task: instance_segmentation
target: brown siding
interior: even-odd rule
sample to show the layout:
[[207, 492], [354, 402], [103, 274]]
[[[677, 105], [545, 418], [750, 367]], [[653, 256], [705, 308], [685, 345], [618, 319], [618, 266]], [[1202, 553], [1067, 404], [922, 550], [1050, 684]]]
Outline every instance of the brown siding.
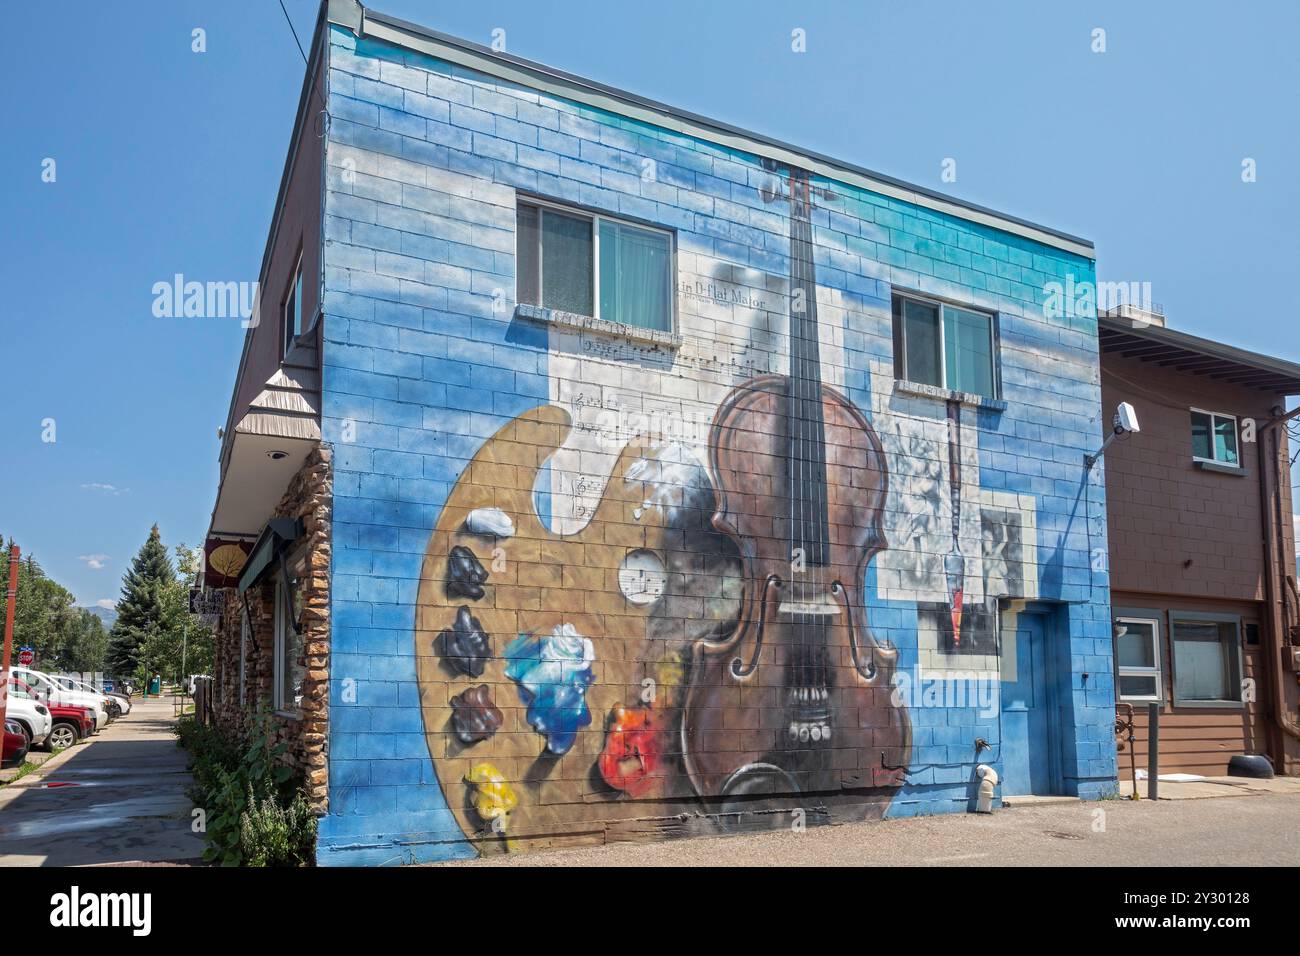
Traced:
[[[1173, 673], [1169, 611], [1195, 611], [1240, 615], [1243, 623], [1264, 624], [1263, 605], [1249, 602], [1222, 602], [1186, 597], [1144, 595], [1113, 591], [1111, 600], [1117, 616], [1123, 611], [1147, 609], [1160, 621], [1161, 686], [1163, 697], [1160, 708], [1160, 773], [1192, 773], [1214, 776], [1226, 775], [1230, 756], [1245, 753], [1269, 753], [1269, 690], [1262, 657], [1264, 646], [1247, 646], [1242, 635], [1242, 676], [1255, 681], [1256, 700], [1238, 709], [1173, 707]], [[1136, 748], [1139, 768], [1147, 767], [1148, 701], [1132, 701], [1136, 714]], [[1121, 779], [1127, 779], [1131, 770], [1127, 751], [1120, 754], [1119, 770]]]
[[[1102, 408], [1113, 409], [1121, 400], [1134, 404], [1142, 431], [1111, 444], [1105, 457], [1113, 609], [1148, 608], [1160, 612], [1162, 637], [1161, 773], [1226, 774], [1228, 758], [1238, 753], [1266, 753], [1277, 759], [1277, 734], [1269, 713], [1271, 687], [1264, 656], [1269, 641], [1264, 584], [1265, 571], [1258, 444], [1240, 443], [1241, 476], [1198, 469], [1192, 462], [1190, 408], [1194, 407], [1252, 419], [1262, 425], [1284, 398], [1104, 352], [1102, 358]], [[1260, 625], [1262, 645], [1243, 647], [1243, 674], [1255, 681], [1257, 700], [1239, 709], [1173, 707], [1169, 610], [1206, 611], [1237, 614]], [[1135, 701], [1138, 766], [1146, 767], [1147, 703]], [[1121, 778], [1131, 773], [1127, 750], [1119, 755]], [[1290, 515], [1289, 488], [1283, 500]]]

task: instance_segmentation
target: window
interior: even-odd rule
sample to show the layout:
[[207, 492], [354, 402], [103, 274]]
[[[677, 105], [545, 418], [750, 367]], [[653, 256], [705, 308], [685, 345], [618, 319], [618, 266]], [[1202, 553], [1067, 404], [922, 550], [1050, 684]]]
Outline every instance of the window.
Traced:
[[636, 225], [601, 215], [588, 214], [538, 202], [520, 202], [517, 209], [517, 240], [518, 300], [523, 303], [653, 330], [672, 331], [672, 233]]
[[304, 331], [304, 318], [302, 314], [303, 298], [302, 251], [299, 251], [298, 257], [282, 307], [283, 345], [283, 352], [286, 356], [297, 337]]
[[247, 647], [249, 632], [249, 618], [246, 610], [241, 615], [238, 673], [238, 686], [239, 690], [238, 699], [239, 703], [242, 707], [246, 701], [246, 665]]
[[996, 323], [993, 315], [940, 302], [896, 294], [893, 299], [893, 315], [896, 376], [905, 381], [994, 398], [998, 397], [999, 388], [997, 367], [995, 359]]
[[280, 711], [296, 711], [301, 704], [301, 689], [302, 669], [298, 661], [301, 652], [300, 639], [293, 625], [299, 616], [297, 580], [289, 580], [287, 588], [282, 580], [277, 579], [275, 586], [274, 631], [274, 664], [273, 709]]
[[1171, 611], [1170, 618], [1173, 658], [1174, 703], [1187, 706], [1232, 706], [1241, 704], [1241, 677], [1240, 620], [1233, 616]]
[[1208, 412], [1193, 408], [1191, 412], [1192, 447], [1193, 459], [1239, 467], [1237, 432], [1237, 419], [1231, 415]]
[[1159, 620], [1151, 618], [1119, 617], [1115, 619], [1115, 653], [1117, 672], [1117, 694], [1121, 699], [1155, 701], [1162, 700], [1159, 645], [1160, 631]]

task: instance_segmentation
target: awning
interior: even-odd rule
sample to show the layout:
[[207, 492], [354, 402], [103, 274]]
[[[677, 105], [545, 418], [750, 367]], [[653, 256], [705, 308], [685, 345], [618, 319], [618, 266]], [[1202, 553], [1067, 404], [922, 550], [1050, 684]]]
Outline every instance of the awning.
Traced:
[[243, 595], [246, 590], [258, 582], [273, 565], [279, 555], [302, 535], [301, 521], [293, 518], [276, 518], [269, 521], [253, 546], [238, 582], [238, 594]]
[[1300, 395], [1300, 365], [1281, 359], [1260, 354], [1184, 333], [1156, 324], [1137, 321], [1119, 315], [1100, 315], [1098, 319], [1100, 351], [1106, 354], [1114, 354], [1182, 372], [1206, 376], [1230, 384], [1284, 395]]

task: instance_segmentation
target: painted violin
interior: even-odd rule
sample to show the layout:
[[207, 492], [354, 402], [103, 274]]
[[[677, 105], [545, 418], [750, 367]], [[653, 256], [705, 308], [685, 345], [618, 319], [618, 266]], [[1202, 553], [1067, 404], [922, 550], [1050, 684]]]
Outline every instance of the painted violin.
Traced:
[[852, 402], [821, 380], [816, 290], [810, 213], [815, 190], [806, 171], [782, 166], [784, 189], [765, 188], [764, 199], [790, 202], [790, 375], [761, 375], [735, 388], [720, 406], [712, 423], [709, 452], [716, 497], [713, 527], [736, 541], [743, 560], [744, 592], [740, 623], [728, 637], [694, 644], [681, 730], [684, 765], [700, 796], [730, 798], [772, 794], [817, 793], [899, 786], [910, 754], [910, 726], [906, 712], [890, 700], [897, 650], [876, 640], [868, 626], [862, 594], [864, 576], [871, 557], [883, 548], [882, 517], [889, 477], [881, 444], [872, 426]]

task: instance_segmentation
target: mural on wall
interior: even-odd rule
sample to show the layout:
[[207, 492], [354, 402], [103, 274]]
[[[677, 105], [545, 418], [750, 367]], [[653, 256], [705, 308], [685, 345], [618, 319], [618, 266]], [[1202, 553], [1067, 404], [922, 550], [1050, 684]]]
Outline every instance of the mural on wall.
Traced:
[[979, 487], [976, 451], [954, 402], [937, 421], [932, 409], [887, 418], [891, 429], [883, 437], [843, 390], [843, 306], [816, 282], [812, 223], [815, 204], [836, 198], [801, 170], [770, 166], [761, 199], [788, 209], [789, 275], [774, 276], [679, 251], [680, 341], [674, 349], [570, 329], [550, 330], [552, 401], [506, 423], [478, 450], [450, 494], [428, 543], [417, 601], [417, 664], [425, 732], [437, 776], [461, 830], [485, 852], [510, 850], [521, 839], [582, 834], [590, 830], [692, 834], [729, 826], [785, 826], [801, 794], [842, 795], [836, 819], [879, 818], [907, 777], [912, 745], [907, 707], [891, 694], [898, 650], [872, 630], [863, 584], [870, 564], [880, 561], [879, 594], [915, 603], [921, 643], [960, 666], [996, 670], [996, 598], [1026, 584], [1034, 537], [1032, 501], [990, 499]]

